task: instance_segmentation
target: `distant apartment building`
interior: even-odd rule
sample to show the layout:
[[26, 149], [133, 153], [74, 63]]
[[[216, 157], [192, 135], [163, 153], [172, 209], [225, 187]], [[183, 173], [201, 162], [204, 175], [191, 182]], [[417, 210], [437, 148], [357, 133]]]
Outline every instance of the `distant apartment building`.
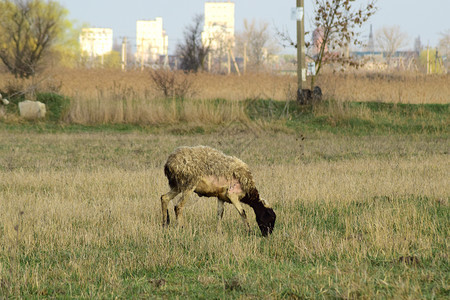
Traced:
[[136, 56], [136, 61], [142, 64], [153, 63], [159, 61], [160, 56], [167, 56], [168, 52], [168, 37], [163, 27], [163, 19], [160, 17], [158, 17], [154, 20], [138, 20], [136, 32], [137, 32], [136, 43], [137, 47]]
[[235, 7], [235, 3], [229, 1], [225, 2], [221, 2], [205, 2], [204, 13], [204, 29], [202, 33], [202, 43], [209, 44], [212, 50], [216, 50], [221, 47], [234, 46], [235, 20], [234, 15]]
[[112, 51], [113, 45], [113, 30], [109, 28], [83, 28], [79, 38], [80, 42], [81, 50], [84, 56], [95, 57], [104, 55]]

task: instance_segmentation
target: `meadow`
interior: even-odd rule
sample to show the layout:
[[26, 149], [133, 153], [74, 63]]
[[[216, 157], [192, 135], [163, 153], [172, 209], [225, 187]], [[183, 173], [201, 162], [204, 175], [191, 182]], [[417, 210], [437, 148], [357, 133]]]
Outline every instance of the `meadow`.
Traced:
[[[448, 237], [449, 227], [448, 141], [440, 136], [339, 136], [327, 133], [317, 133], [302, 139], [294, 134], [267, 133], [256, 136], [251, 133], [220, 133], [185, 135], [155, 135], [136, 132], [122, 133], [34, 133], [1, 131], [0, 162], [0, 258], [1, 294], [7, 297], [55, 297], [110, 298], [114, 297], [279, 298], [329, 297], [344, 298], [447, 298], [449, 291]], [[193, 197], [185, 212], [187, 223], [185, 228], [162, 228], [159, 196], [169, 189], [162, 168], [166, 156], [178, 145], [207, 144], [242, 158], [251, 166], [262, 195], [271, 202], [278, 216], [275, 231], [269, 238], [262, 238], [257, 230], [253, 213], [247, 209], [254, 233], [248, 234], [233, 207], [226, 205], [222, 234], [215, 233], [215, 200]]]
[[[71, 103], [71, 110], [61, 122], [25, 122], [13, 114], [0, 119], [0, 298], [245, 298], [269, 299], [340, 298], [446, 299], [450, 296], [449, 243], [449, 123], [448, 87], [436, 88], [449, 78], [424, 79], [432, 88], [423, 90], [426, 96], [397, 101], [382, 99], [376, 102], [364, 97], [345, 102], [330, 96], [324, 103], [311, 107], [300, 107], [290, 102], [285, 87], [290, 78], [261, 75], [268, 85], [279, 79], [280, 96], [243, 96], [244, 89], [228, 86], [229, 94], [222, 96], [201, 96], [200, 91], [191, 99], [161, 100], [152, 87], [145, 96], [146, 83], [136, 78], [136, 86], [125, 80], [110, 87], [111, 81], [87, 89], [95, 80], [82, 80], [82, 75], [71, 77], [75, 88], [69, 88], [66, 80], [57, 90], [85, 106]], [[253, 232], [247, 233], [232, 205], [226, 205], [221, 234], [216, 231], [216, 201], [193, 196], [185, 210], [186, 226], [161, 227], [160, 196], [169, 189], [162, 169], [167, 157], [178, 145], [210, 145], [247, 162], [252, 170], [261, 195], [271, 203], [277, 215], [275, 230], [269, 238], [263, 238], [258, 230], [253, 212], [246, 208]], [[412, 77], [400, 83], [414, 89]], [[140, 105], [154, 107], [145, 111]], [[398, 87], [406, 94], [410, 89]], [[366, 91], [376, 88], [367, 84]]]

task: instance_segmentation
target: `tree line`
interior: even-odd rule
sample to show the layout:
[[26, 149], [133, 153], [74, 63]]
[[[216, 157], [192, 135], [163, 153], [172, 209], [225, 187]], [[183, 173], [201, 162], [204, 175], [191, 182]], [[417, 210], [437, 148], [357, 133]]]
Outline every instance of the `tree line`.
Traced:
[[[79, 64], [83, 64], [78, 42], [79, 30], [67, 19], [68, 11], [56, 0], [0, 0], [0, 59], [5, 69], [21, 79], [31, 77], [47, 66], [59, 63], [67, 65], [75, 61]], [[176, 48], [176, 54], [179, 59], [178, 69], [192, 71], [211, 70], [211, 56], [218, 57], [216, 71], [222, 72], [221, 58], [228, 56], [228, 69], [231, 64], [230, 54], [235, 64], [234, 52], [240, 57], [245, 67], [258, 71], [264, 69], [266, 63], [280, 51], [280, 46], [293, 47], [297, 46], [288, 33], [276, 29], [273, 34], [268, 23], [244, 20], [242, 31], [236, 34], [230, 52], [230, 44], [226, 42], [220, 43], [218, 48], [202, 41], [203, 17], [197, 14], [185, 28], [183, 38]], [[309, 61], [315, 61], [315, 75], [319, 73], [326, 63], [356, 66], [361, 63], [348, 55], [348, 47], [362, 47], [365, 41], [360, 35], [361, 28], [377, 10], [376, 0], [369, 0], [355, 8], [356, 4], [351, 0], [313, 0], [314, 11], [311, 22], [317, 36], [313, 37], [313, 33], [307, 33], [313, 41], [306, 44]], [[397, 27], [383, 27], [376, 32], [375, 41], [378, 47], [390, 57], [399, 49], [407, 45], [408, 37]], [[450, 30], [442, 32], [439, 47], [441, 57], [448, 56], [450, 49]], [[105, 57], [105, 64], [120, 65], [120, 53], [114, 52]], [[414, 47], [423, 50], [419, 37], [415, 42]], [[295, 56], [291, 60], [296, 63]], [[315, 79], [313, 75], [311, 85]]]

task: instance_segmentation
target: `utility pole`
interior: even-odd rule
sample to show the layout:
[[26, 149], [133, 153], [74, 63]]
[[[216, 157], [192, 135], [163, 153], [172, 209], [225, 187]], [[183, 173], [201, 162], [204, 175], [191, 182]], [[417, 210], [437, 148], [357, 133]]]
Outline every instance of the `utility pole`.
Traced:
[[141, 58], [140, 56], [141, 60], [141, 71], [143, 71], [144, 67], [144, 48], [145, 50], [144, 45], [144, 38], [141, 38]]
[[297, 97], [298, 99], [302, 98], [303, 82], [306, 82], [306, 76], [305, 47], [304, 23], [304, 0], [296, 0], [296, 8], [297, 30], [297, 65], [298, 63], [297, 70], [298, 84]]
[[243, 70], [244, 74], [246, 73], [247, 59], [247, 42], [245, 42], [244, 45], [244, 51], [243, 66]]
[[208, 71], [210, 74], [211, 70], [211, 53], [209, 50], [208, 55]]
[[437, 66], [438, 54], [438, 50], [436, 47], [435, 58], [435, 65], [434, 72], [437, 73]]
[[122, 70], [124, 70], [126, 69], [127, 61], [127, 52], [126, 54], [127, 48], [127, 39], [128, 38], [124, 37], [122, 43]]
[[231, 48], [231, 46], [229, 46], [228, 50], [234, 64], [235, 69], [239, 77], [241, 75], [240, 72], [238, 65], [236, 61], [235, 57]]
[[168, 48], [168, 45], [166, 45], [166, 38], [163, 33], [163, 49], [162, 51], [164, 56], [164, 60], [163, 65], [164, 69], [166, 69], [168, 65], [168, 49], [166, 51], [166, 47]]
[[228, 48], [227, 55], [227, 74], [230, 75], [231, 71], [231, 60], [230, 55], [230, 51]]

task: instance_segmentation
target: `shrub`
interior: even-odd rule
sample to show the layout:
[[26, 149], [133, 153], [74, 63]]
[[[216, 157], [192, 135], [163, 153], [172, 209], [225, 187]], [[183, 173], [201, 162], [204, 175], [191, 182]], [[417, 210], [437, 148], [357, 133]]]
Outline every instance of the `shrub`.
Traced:
[[70, 98], [54, 93], [37, 93], [36, 100], [41, 102], [46, 105], [47, 115], [47, 119], [51, 121], [56, 122], [62, 121], [67, 114], [69, 110], [70, 106]]
[[156, 89], [163, 94], [166, 99], [175, 98], [184, 99], [188, 97], [192, 97], [195, 93], [193, 86], [192, 78], [193, 74], [180, 71], [176, 71], [166, 70], [161, 69], [159, 70], [154, 70], [150, 71], [150, 76], [154, 84]]

